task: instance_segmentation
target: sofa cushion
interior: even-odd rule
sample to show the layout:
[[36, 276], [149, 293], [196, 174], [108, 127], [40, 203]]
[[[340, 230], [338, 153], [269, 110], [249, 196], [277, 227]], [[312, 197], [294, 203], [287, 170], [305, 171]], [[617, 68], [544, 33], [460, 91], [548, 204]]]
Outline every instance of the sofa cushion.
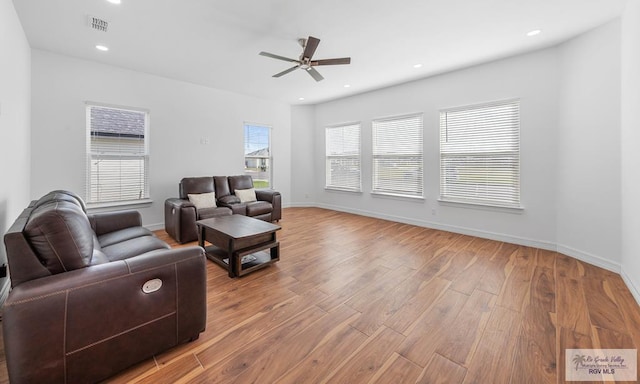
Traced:
[[216, 196], [219, 201], [222, 197], [233, 194], [229, 188], [228, 177], [226, 176], [213, 176], [215, 188]]
[[229, 187], [232, 194], [235, 194], [235, 190], [242, 189], [248, 189], [254, 187], [252, 177], [248, 175], [239, 175], [235, 176], [229, 176], [228, 179]]
[[86, 205], [84, 201], [80, 196], [73, 192], [64, 190], [54, 190], [44, 195], [39, 199], [36, 202], [33, 206], [33, 209], [52, 201], [67, 201], [79, 205], [86, 214]]
[[110, 261], [104, 252], [100, 249], [94, 249], [93, 252], [91, 261], [91, 265], [94, 265], [107, 263]]
[[59, 273], [85, 267], [91, 264], [91, 260], [94, 248], [93, 241], [94, 234], [92, 230], [88, 219], [81, 206], [73, 202], [62, 200], [58, 201], [52, 200], [39, 206], [32, 211], [24, 230], [24, 234], [35, 251], [42, 264], [53, 274]]
[[149, 230], [145, 228], [140, 226], [141, 227], [131, 227], [107, 233], [103, 235], [97, 237], [99, 243], [101, 247], [105, 247], [124, 241], [139, 237], [146, 236], [153, 236], [153, 233]]
[[215, 192], [207, 192], [209, 193], [193, 194], [188, 194], [188, 198], [191, 203], [195, 206], [197, 210], [216, 207]]
[[239, 197], [238, 197], [234, 195], [228, 195], [218, 198], [218, 200], [223, 204], [228, 205], [237, 204], [241, 202]]
[[97, 236], [96, 236], [94, 231], [93, 238], [93, 245], [94, 247], [91, 260], [91, 265], [93, 265], [105, 263], [109, 262], [109, 261], [106, 255], [102, 250], [102, 248]]
[[215, 217], [228, 216], [232, 214], [231, 208], [223, 207], [213, 207], [211, 208], [198, 209], [197, 214], [198, 212], [198, 219], [200, 220]]
[[233, 214], [235, 214], [247, 216], [247, 203], [236, 203], [238, 204], [234, 204], [227, 206], [232, 210]]
[[257, 202], [248, 203], [246, 206], [246, 212], [247, 216], [253, 217], [258, 215], [267, 214], [272, 212], [272, 204], [268, 202], [264, 201], [255, 201]]
[[180, 198], [187, 199], [189, 194], [198, 194], [203, 193], [214, 192], [214, 185], [212, 177], [188, 177], [182, 179], [179, 184], [179, 190]]
[[110, 261], [122, 260], [145, 253], [150, 251], [162, 249], [171, 249], [168, 244], [154, 236], [143, 236], [124, 241], [108, 246], [103, 246], [102, 251]]
[[235, 190], [235, 194], [240, 200], [240, 202], [246, 203], [250, 202], [254, 202], [257, 201], [256, 193], [254, 188], [251, 188], [247, 189], [237, 189]]

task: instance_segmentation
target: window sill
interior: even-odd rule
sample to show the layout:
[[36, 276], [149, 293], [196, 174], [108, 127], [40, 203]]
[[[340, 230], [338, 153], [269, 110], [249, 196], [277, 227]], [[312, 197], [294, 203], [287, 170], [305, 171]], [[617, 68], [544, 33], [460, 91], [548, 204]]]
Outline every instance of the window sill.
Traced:
[[94, 212], [107, 211], [113, 208], [141, 208], [150, 206], [154, 201], [151, 199], [140, 199], [142, 200], [122, 201], [113, 202], [93, 203], [87, 203], [87, 211]]
[[350, 193], [361, 194], [362, 192], [361, 190], [347, 189], [336, 188], [330, 187], [324, 187], [325, 191], [330, 192], [343, 192]]
[[419, 202], [424, 202], [426, 197], [422, 196], [401, 195], [399, 194], [387, 193], [371, 191], [371, 195], [375, 197], [387, 198], [391, 198], [393, 199], [410, 201]]
[[501, 212], [517, 214], [522, 214], [525, 208], [522, 206], [516, 206], [512, 207], [506, 206], [494, 205], [486, 203], [451, 200], [441, 199], [436, 200], [442, 205], [456, 207], [472, 209], [476, 209]]

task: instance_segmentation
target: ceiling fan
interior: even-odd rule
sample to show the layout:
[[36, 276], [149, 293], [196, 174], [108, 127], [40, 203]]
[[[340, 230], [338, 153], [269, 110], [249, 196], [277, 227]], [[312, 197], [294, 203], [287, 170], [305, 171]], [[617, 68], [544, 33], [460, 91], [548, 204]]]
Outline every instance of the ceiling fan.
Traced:
[[317, 81], [320, 81], [324, 79], [322, 75], [313, 67], [324, 65], [329, 65], [350, 64], [350, 57], [329, 59], [312, 60], [313, 55], [315, 52], [320, 41], [319, 39], [311, 36], [307, 39], [301, 38], [298, 41], [303, 48], [303, 51], [299, 59], [293, 59], [266, 52], [259, 52], [260, 55], [296, 64], [294, 66], [276, 74], [272, 77], [280, 77], [299, 68], [304, 70]]

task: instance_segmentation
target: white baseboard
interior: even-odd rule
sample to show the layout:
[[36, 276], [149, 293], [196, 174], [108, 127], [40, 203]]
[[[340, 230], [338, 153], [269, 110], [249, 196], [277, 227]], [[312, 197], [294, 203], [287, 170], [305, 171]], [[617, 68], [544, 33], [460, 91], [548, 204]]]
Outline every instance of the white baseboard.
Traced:
[[448, 225], [429, 221], [384, 214], [374, 212], [324, 204], [318, 204], [317, 207], [354, 214], [413, 225], [434, 229], [457, 233], [484, 238], [492, 240], [501, 241], [520, 245], [538, 248], [547, 250], [556, 251], [556, 246], [554, 243], [521, 237], [480, 230], [459, 226]]
[[[282, 206], [284, 207], [282, 208], [295, 207], [303, 207], [307, 208], [312, 207], [317, 207], [317, 204], [313, 203], [290, 203]], [[162, 230], [166, 229], [164, 223], [154, 223], [152, 224], [144, 224], [143, 226], [148, 229], [152, 231]]]
[[391, 215], [382, 214], [374, 212], [324, 204], [317, 204], [316, 207], [393, 221], [424, 227], [441, 230], [516, 244], [526, 246], [555, 251], [576, 259], [605, 269], [621, 275], [623, 280], [640, 306], [640, 289], [634, 284], [632, 279], [623, 271], [619, 263], [567, 246], [550, 242], [478, 230], [459, 226], [445, 225], [424, 220], [420, 220]]
[[639, 306], [640, 304], [640, 290], [634, 283], [632, 279], [628, 276], [624, 270], [620, 271], [620, 275], [623, 280], [633, 296], [638, 304]]
[[[560, 244], [521, 237], [457, 226], [442, 224], [425, 220], [415, 219], [392, 215], [382, 214], [375, 212], [319, 203], [290, 203], [282, 208], [295, 207], [314, 207], [321, 208], [381, 219], [429, 228], [500, 241], [558, 252], [581, 261], [594, 265], [619, 274], [640, 306], [640, 289], [634, 284], [632, 279], [621, 269], [621, 264], [607, 259]], [[146, 227], [154, 231], [164, 229], [164, 223], [146, 225]]]
[[143, 226], [151, 231], [164, 230], [164, 223], [158, 223], [154, 224], [149, 224]]
[[320, 207], [318, 204], [314, 203], [302, 203], [298, 202], [300, 203], [290, 203], [285, 206], [284, 204], [283, 207], [283, 208], [296, 207], [308, 208], [315, 207]]
[[564, 245], [558, 244], [557, 247], [557, 252], [561, 253], [581, 261], [603, 268], [616, 273], [620, 274], [621, 270], [621, 266], [619, 263], [609, 260], [603, 258], [586, 252], [575, 249]]

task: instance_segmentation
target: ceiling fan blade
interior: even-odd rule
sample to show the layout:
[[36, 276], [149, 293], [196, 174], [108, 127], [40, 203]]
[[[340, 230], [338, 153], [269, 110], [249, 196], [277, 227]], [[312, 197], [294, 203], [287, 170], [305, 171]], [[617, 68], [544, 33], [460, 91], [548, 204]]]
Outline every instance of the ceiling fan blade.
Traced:
[[311, 61], [310, 64], [311, 66], [330, 65], [350, 64], [351, 60], [349, 56], [344, 58], [324, 59]]
[[324, 77], [317, 71], [312, 67], [309, 67], [309, 68], [305, 70], [317, 81], [320, 81], [324, 79]]
[[280, 77], [286, 74], [291, 72], [300, 67], [297, 65], [295, 66], [294, 66], [281, 72], [274, 75], [271, 77]]
[[289, 62], [299, 62], [298, 60], [284, 57], [266, 52], [260, 52], [259, 55], [260, 55], [272, 58]]
[[314, 37], [310, 36], [309, 36], [306, 42], [305, 48], [303, 54], [303, 58], [311, 59], [316, 50], [320, 40]]

